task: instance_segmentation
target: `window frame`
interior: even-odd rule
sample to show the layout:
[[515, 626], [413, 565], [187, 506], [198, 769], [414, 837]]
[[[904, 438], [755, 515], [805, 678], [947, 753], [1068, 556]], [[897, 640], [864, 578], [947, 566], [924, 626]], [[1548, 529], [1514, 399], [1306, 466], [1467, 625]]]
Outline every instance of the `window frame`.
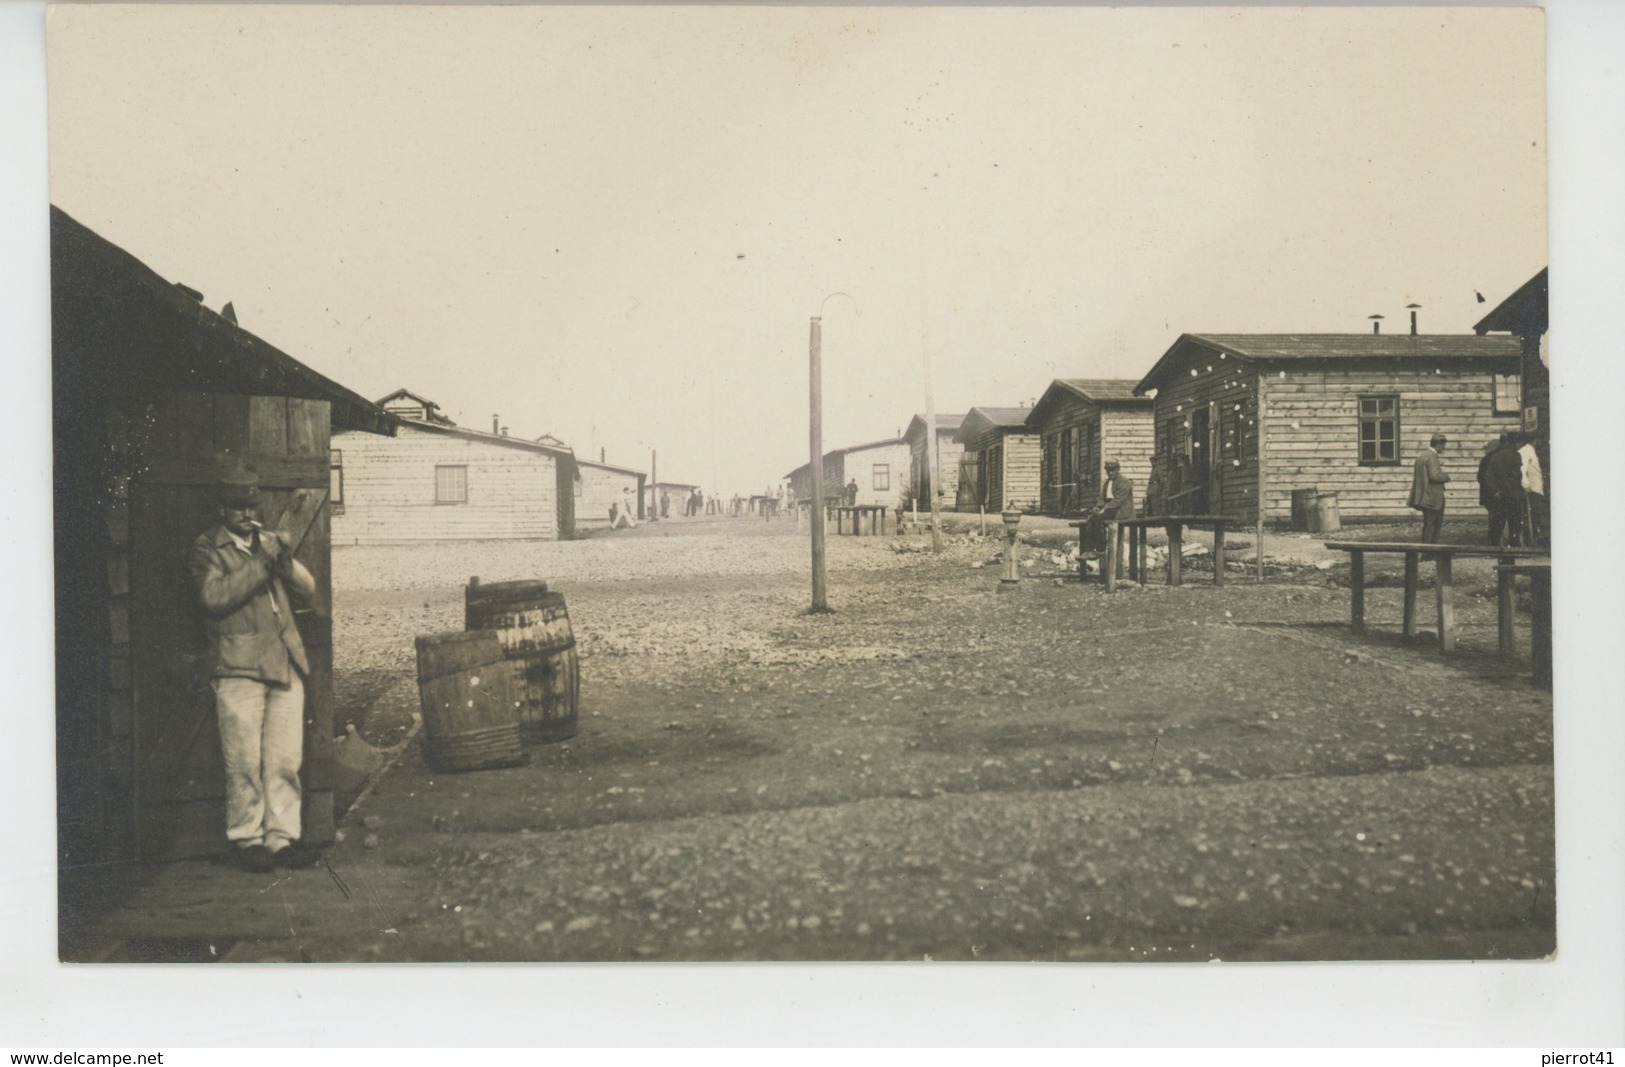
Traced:
[[890, 492], [891, 468], [889, 463], [871, 463], [871, 489], [875, 492]]
[[332, 511], [342, 513], [345, 505], [344, 482], [343, 449], [329, 448], [329, 503]]
[[[1363, 394], [1357, 398], [1357, 433], [1356, 448], [1358, 465], [1364, 467], [1380, 467], [1399, 466], [1401, 462], [1401, 436], [1402, 432], [1400, 394], [1395, 393]], [[1392, 421], [1392, 458], [1381, 457], [1381, 445], [1384, 439], [1381, 434], [1381, 424], [1385, 421]], [[1367, 416], [1366, 407], [1367, 403], [1380, 404], [1384, 402], [1392, 403], [1391, 419], [1378, 410]], [[1368, 423], [1377, 423], [1377, 429], [1370, 438], [1373, 445], [1373, 458], [1366, 458], [1365, 451], [1367, 440], [1366, 430]]]
[[[436, 506], [447, 505], [466, 505], [468, 501], [468, 464], [436, 464], [434, 468], [435, 483], [434, 488]], [[453, 497], [447, 495], [442, 491], [446, 487], [442, 480], [442, 472], [453, 472], [460, 472], [458, 478], [461, 496]]]
[[[1517, 372], [1491, 375], [1492, 414], [1498, 416], [1521, 416], [1523, 408], [1521, 374]], [[1510, 397], [1503, 398], [1503, 386], [1510, 386], [1511, 392]]]

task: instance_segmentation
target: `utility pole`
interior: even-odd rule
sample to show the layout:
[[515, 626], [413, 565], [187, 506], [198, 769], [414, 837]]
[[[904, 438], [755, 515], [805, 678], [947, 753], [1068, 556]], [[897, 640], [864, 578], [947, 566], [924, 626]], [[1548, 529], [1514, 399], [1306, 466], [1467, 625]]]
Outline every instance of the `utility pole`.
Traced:
[[810, 403], [809, 444], [812, 493], [811, 535], [812, 595], [811, 612], [820, 613], [829, 611], [826, 598], [824, 496], [821, 442], [821, 316], [812, 316], [810, 323], [810, 348], [809, 371]]
[[926, 441], [929, 488], [930, 517], [933, 553], [940, 553], [942, 548], [938, 509], [940, 465], [938, 453], [939, 443], [931, 382], [931, 360], [929, 346], [925, 346], [923, 355], [926, 417], [928, 425]]

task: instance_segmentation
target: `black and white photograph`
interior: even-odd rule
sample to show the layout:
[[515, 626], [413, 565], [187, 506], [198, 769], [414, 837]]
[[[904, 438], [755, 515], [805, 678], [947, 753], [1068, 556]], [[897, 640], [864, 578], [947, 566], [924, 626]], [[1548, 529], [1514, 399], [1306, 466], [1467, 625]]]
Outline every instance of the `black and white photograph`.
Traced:
[[1175, 964], [1554, 961], [1565, 944], [1557, 836], [1555, 733], [1569, 707], [1555, 700], [1553, 546], [1565, 544], [1563, 496], [1599, 490], [1563, 464], [1564, 333], [1549, 329], [1547, 18], [1540, 8], [453, 7], [68, 5], [47, 12], [57, 960], [65, 964], [914, 963]]

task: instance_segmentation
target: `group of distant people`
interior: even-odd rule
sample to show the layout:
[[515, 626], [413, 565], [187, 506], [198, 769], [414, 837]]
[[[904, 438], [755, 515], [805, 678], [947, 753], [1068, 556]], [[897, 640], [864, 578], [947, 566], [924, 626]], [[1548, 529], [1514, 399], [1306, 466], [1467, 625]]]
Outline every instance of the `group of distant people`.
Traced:
[[[1548, 516], [1545, 481], [1539, 458], [1530, 435], [1507, 431], [1487, 444], [1478, 465], [1479, 504], [1488, 512], [1487, 544], [1500, 547], [1532, 547], [1546, 543]], [[1447, 435], [1435, 433], [1413, 463], [1413, 482], [1407, 505], [1422, 513], [1422, 543], [1439, 542], [1445, 508], [1445, 487], [1451, 480], [1443, 468], [1442, 453], [1448, 445]]]

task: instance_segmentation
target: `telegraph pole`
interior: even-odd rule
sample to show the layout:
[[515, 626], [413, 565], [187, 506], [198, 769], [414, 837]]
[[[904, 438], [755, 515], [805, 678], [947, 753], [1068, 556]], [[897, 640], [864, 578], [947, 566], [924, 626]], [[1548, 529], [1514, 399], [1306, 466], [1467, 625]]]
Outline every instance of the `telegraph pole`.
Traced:
[[938, 436], [931, 382], [931, 359], [928, 345], [924, 350], [925, 401], [927, 424], [927, 454], [932, 542], [932, 551], [940, 554], [942, 547], [938, 510], [939, 478]]
[[821, 444], [821, 316], [812, 316], [810, 323], [810, 354], [809, 365], [810, 411], [809, 438], [811, 483], [812, 487], [811, 528], [812, 600], [810, 612], [821, 613], [829, 611], [826, 598], [824, 496]]

